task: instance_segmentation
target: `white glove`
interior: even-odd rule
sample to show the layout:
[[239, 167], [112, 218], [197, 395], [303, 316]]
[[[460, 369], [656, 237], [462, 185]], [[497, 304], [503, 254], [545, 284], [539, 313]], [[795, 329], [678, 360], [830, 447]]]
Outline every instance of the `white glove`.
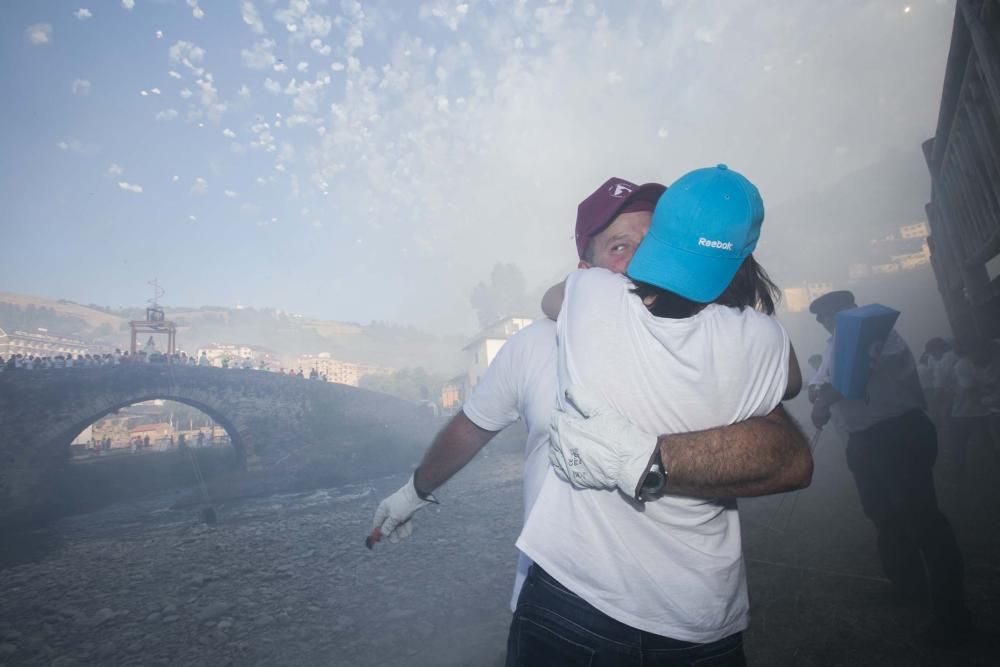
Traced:
[[429, 496], [432, 500], [423, 500], [418, 496], [414, 483], [414, 477], [412, 474], [407, 483], [397, 491], [382, 501], [377, 508], [374, 518], [373, 528], [380, 530], [380, 537], [388, 537], [391, 543], [395, 543], [409, 536], [413, 531], [413, 526], [410, 520], [415, 512], [434, 501], [433, 496]]
[[591, 392], [575, 384], [567, 389], [566, 398], [584, 417], [579, 417], [560, 410], [554, 412], [550, 426], [549, 460], [556, 474], [576, 488], [607, 489], [618, 488], [632, 499], [638, 498], [640, 483], [648, 472], [652, 457], [657, 446], [658, 438], [641, 430]]

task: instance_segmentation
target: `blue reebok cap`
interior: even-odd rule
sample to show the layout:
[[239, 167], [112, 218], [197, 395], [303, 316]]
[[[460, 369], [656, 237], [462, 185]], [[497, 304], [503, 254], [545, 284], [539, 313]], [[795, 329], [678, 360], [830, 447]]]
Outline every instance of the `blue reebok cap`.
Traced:
[[707, 303], [716, 299], [725, 291], [745, 258], [755, 249], [764, 217], [763, 203], [757, 188], [742, 175], [721, 164], [715, 167], [699, 169], [685, 174], [669, 187], [657, 203], [648, 233], [639, 245], [628, 266], [627, 274], [630, 278], [657, 286], [696, 302]]

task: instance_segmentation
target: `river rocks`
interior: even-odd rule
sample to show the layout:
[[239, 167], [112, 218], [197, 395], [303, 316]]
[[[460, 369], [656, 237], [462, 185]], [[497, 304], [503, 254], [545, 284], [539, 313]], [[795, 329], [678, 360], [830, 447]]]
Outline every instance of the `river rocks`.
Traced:
[[90, 619], [90, 626], [97, 627], [115, 618], [115, 612], [108, 608], [102, 608]]
[[[380, 544], [370, 552], [362, 544], [378, 501], [406, 481], [402, 475], [318, 494], [314, 493], [227, 502], [214, 529], [197, 524], [197, 510], [167, 511], [171, 497], [151, 498], [59, 521], [53, 528], [59, 539], [59, 551], [0, 572], [0, 664], [59, 665], [285, 665], [341, 664], [361, 667], [390, 664], [443, 667], [486, 664], [461, 649], [466, 645], [492, 645], [491, 655], [502, 661], [509, 613], [506, 609], [516, 553], [512, 546], [521, 515], [518, 479], [495, 467], [457, 479], [443, 496], [452, 513], [418, 515], [417, 533], [401, 544]], [[459, 552], [453, 533], [464, 524], [487, 520], [498, 529]], [[510, 477], [510, 483], [480, 500], [477, 484], [496, 475]], [[464, 632], [486, 618], [499, 618], [493, 633]], [[479, 565], [483, 553], [500, 553], [499, 563], [490, 569]], [[510, 471], [519, 471], [519, 456], [511, 456]], [[394, 639], [386, 641], [386, 623], [392, 623]]]
[[231, 609], [231, 605], [224, 602], [218, 601], [210, 604], [195, 615], [196, 620], [203, 622], [217, 618], [223, 615]]
[[340, 616], [332, 623], [331, 629], [336, 632], [345, 632], [354, 628], [355, 624], [353, 620], [346, 616]]
[[191, 575], [191, 582], [194, 586], [199, 587], [203, 586], [204, 584], [213, 579], [210, 575], [207, 575], [199, 573], [194, 573], [196, 574]]
[[98, 658], [107, 659], [113, 656], [117, 653], [118, 649], [117, 645], [111, 641], [106, 641], [99, 645], [97, 652]]

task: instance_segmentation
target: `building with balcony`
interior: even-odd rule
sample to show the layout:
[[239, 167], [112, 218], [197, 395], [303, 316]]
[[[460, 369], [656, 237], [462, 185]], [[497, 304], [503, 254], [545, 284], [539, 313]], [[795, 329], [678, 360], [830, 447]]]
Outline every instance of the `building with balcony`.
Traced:
[[465, 384], [468, 376], [463, 374], [450, 379], [442, 386], [440, 400], [441, 407], [444, 412], [448, 414], [453, 414], [458, 410], [465, 398]]
[[925, 222], [919, 222], [913, 224], [901, 226], [900, 229], [900, 235], [902, 239], [925, 239], [930, 233], [929, 225]]
[[70, 354], [77, 355], [91, 353], [90, 347], [85, 341], [73, 338], [51, 335], [46, 331], [41, 330], [34, 332], [15, 331], [7, 332], [0, 328], [0, 356], [6, 359], [12, 355], [21, 354], [25, 356], [48, 357]]
[[199, 348], [194, 356], [197, 360], [203, 352], [212, 366], [219, 367], [226, 365], [234, 368], [242, 365], [248, 359], [253, 368], [259, 368], [262, 361], [268, 367], [276, 367], [280, 366], [278, 354], [271, 350], [262, 346], [241, 344], [216, 344]]
[[802, 287], [791, 287], [783, 289], [783, 298], [780, 304], [787, 312], [795, 313], [807, 311], [810, 303], [808, 288]]
[[328, 353], [322, 353], [315, 355], [304, 355], [297, 357], [294, 361], [294, 368], [302, 370], [304, 375], [308, 376], [313, 369], [322, 377], [326, 377], [326, 381], [358, 387], [362, 377], [377, 374], [386, 375], [393, 372], [392, 368], [369, 364], [351, 362], [335, 359]]
[[956, 11], [935, 136], [922, 145], [931, 178], [931, 198], [926, 207], [930, 230], [928, 241], [931, 265], [955, 336], [976, 334], [992, 337], [1000, 336], [1000, 0], [957, 0]]

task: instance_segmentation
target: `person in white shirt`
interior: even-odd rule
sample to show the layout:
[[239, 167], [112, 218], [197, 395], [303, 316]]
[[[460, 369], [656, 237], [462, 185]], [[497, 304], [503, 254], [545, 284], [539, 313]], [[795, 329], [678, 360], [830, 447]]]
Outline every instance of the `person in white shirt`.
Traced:
[[924, 389], [928, 407], [928, 414], [936, 426], [939, 448], [956, 457], [957, 449], [955, 445], [955, 425], [951, 414], [953, 405], [955, 386], [954, 368], [958, 358], [952, 349], [953, 345], [938, 336], [927, 341], [918, 369], [921, 385]]
[[[571, 273], [562, 292], [559, 285], [547, 294], [543, 308], [550, 317], [557, 312], [559, 401], [561, 409], [616, 414], [622, 431], [677, 433], [710, 429], [770, 413], [785, 396], [794, 397], [801, 383], [787, 333], [771, 315], [777, 289], [752, 257], [763, 219], [763, 203], [755, 187], [740, 174], [720, 165], [682, 175], [658, 201], [648, 233], [628, 265], [627, 277], [596, 269]], [[654, 435], [626, 438], [636, 445], [584, 452], [563, 437], [553, 441], [550, 469], [516, 546], [535, 562], [522, 592], [509, 633], [507, 665], [575, 664], [585, 656], [591, 665], [643, 665], [671, 656], [675, 664], [743, 665], [742, 632], [748, 625], [748, 605], [738, 513], [733, 498], [700, 498], [674, 495], [667, 467], [666, 495], [658, 498], [642, 479], [657, 451]]]
[[[848, 466], [854, 477], [864, 513], [875, 524], [879, 556], [884, 573], [891, 583], [893, 596], [903, 600], [930, 600], [932, 620], [923, 637], [934, 645], [951, 645], [966, 640], [971, 630], [971, 620], [964, 599], [962, 555], [949, 522], [938, 507], [932, 470], [937, 456], [937, 430], [925, 412], [926, 404], [913, 355], [904, 340], [892, 330], [869, 374], [865, 399], [844, 399], [832, 385], [832, 370], [826, 362], [809, 384], [819, 386], [818, 399], [813, 407], [812, 422], [821, 429], [833, 414], [839, 417], [849, 434], [846, 452]], [[856, 307], [853, 293], [841, 289], [815, 299], [809, 309], [831, 335], [825, 357], [829, 359], [834, 346], [837, 313]]]
[[[393, 542], [412, 533], [412, 515], [433, 500], [431, 493], [464, 467], [498, 432], [522, 418], [529, 429], [525, 449], [523, 496], [525, 517], [532, 508], [548, 468], [549, 422], [556, 405], [556, 339], [554, 322], [543, 318], [522, 329], [503, 346], [457, 415], [437, 434], [416, 471], [402, 488], [379, 504], [368, 546], [387, 536]], [[811, 459], [804, 436], [779, 406], [771, 414], [722, 428], [692, 433], [663, 435], [656, 444], [671, 472], [671, 483], [691, 495], [711, 498], [723, 495], [759, 495], [799, 488], [811, 478]], [[662, 184], [639, 185], [612, 177], [578, 205], [576, 236], [580, 268], [598, 267], [622, 273], [649, 227], [653, 206], [664, 190]], [[511, 605], [513, 611], [531, 562], [520, 553]], [[570, 422], [585, 428], [590, 420], [580, 419]]]
[[995, 437], [991, 431], [995, 429], [996, 418], [1000, 413], [1000, 348], [992, 341], [979, 337], [957, 339], [956, 346], [957, 355], [951, 371], [951, 383], [953, 394], [950, 413], [952, 418], [953, 432], [951, 443], [954, 459], [959, 475], [959, 479], [964, 481], [966, 462], [966, 453], [969, 446], [980, 442], [987, 443]]

